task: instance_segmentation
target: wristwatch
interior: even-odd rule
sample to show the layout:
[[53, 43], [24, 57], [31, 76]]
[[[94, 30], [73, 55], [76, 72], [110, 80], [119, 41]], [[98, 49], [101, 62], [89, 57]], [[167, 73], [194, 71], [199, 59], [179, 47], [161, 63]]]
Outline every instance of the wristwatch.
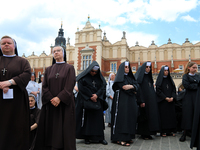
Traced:
[[13, 84], [11, 80], [7, 80], [11, 83], [12, 86]]

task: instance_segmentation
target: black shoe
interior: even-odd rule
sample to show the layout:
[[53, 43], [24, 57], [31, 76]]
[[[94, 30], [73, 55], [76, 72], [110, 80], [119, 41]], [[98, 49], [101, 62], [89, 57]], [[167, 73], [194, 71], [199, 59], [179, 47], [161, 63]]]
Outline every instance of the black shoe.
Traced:
[[106, 140], [101, 140], [98, 142], [104, 144], [102, 145], [107, 145], [108, 144]]
[[145, 140], [146, 138], [146, 136], [145, 135], [141, 135], [140, 137]]
[[186, 133], [186, 137], [187, 136], [191, 137], [191, 131], [187, 131]]
[[90, 144], [90, 141], [87, 139], [85, 139], [85, 144]]
[[150, 135], [148, 135], [147, 138], [151, 140], [152, 139], [154, 138]]
[[184, 142], [186, 139], [186, 135], [184, 133], [179, 140], [180, 142]]

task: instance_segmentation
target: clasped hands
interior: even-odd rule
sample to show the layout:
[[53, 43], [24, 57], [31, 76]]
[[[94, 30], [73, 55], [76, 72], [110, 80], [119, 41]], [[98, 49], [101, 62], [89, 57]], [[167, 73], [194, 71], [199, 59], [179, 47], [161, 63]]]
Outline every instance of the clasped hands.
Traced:
[[9, 89], [9, 86], [11, 86], [11, 83], [8, 81], [2, 81], [4, 82], [0, 82], [0, 89], [2, 89], [4, 93], [7, 93]]
[[132, 85], [124, 85], [122, 88], [125, 90], [133, 89], [135, 87]]
[[141, 107], [145, 107], [145, 103], [141, 103], [140, 106]]
[[57, 97], [55, 97], [50, 100], [51, 104], [55, 106], [56, 108], [60, 103], [60, 99]]
[[169, 98], [170, 97], [166, 97], [165, 100], [169, 101], [167, 102], [172, 102], [173, 101], [173, 97]]
[[98, 96], [96, 94], [92, 94], [92, 97], [90, 98], [93, 102], [97, 102], [97, 100]]

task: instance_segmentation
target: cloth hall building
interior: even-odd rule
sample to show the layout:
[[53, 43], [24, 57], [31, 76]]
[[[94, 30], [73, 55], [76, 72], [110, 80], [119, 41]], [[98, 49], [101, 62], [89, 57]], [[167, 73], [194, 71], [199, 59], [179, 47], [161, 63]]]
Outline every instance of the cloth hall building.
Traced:
[[[188, 61], [195, 61], [198, 65], [198, 71], [200, 74], [200, 42], [193, 44], [186, 38], [185, 42], [181, 45], [174, 43], [169, 39], [167, 43], [162, 45], [158, 47], [153, 40], [149, 47], [145, 47], [138, 44], [138, 42], [133, 46], [129, 47], [127, 41], [125, 32], [123, 32], [121, 40], [113, 44], [109, 42], [106, 36], [106, 33], [103, 33], [100, 27], [97, 30], [93, 27], [88, 19], [85, 26], [82, 30], [77, 29], [75, 36], [75, 46], [71, 45], [68, 37], [67, 42], [64, 36], [64, 32], [61, 23], [61, 28], [59, 29], [58, 36], [55, 40], [55, 45], [59, 45], [63, 47], [66, 51], [67, 59], [67, 63], [72, 64], [76, 71], [76, 75], [83, 71], [94, 60], [100, 64], [101, 72], [106, 79], [111, 71], [116, 73], [119, 66], [123, 61], [129, 61], [132, 68], [133, 73], [137, 72], [138, 67], [142, 65], [145, 61], [152, 61], [152, 69], [154, 78], [155, 80], [160, 70], [163, 65], [168, 65], [174, 79], [176, 86], [180, 85], [182, 78], [182, 73]], [[40, 74], [44, 73], [46, 67], [50, 66], [52, 63], [52, 52], [53, 46], [50, 46], [50, 54], [48, 55], [44, 52], [39, 56], [35, 55], [34, 52], [29, 57], [21, 56], [28, 60], [31, 66], [32, 70], [36, 73], [36, 78]]]

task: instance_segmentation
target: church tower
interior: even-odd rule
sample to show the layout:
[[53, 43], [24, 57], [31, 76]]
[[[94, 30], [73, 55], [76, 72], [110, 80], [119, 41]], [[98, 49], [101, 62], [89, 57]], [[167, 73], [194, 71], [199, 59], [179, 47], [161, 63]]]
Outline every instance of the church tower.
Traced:
[[63, 24], [62, 23], [61, 21], [61, 28], [59, 30], [58, 35], [55, 40], [55, 45], [53, 46], [51, 46], [51, 54], [54, 46], [62, 46], [65, 51], [66, 47], [66, 40], [64, 36], [64, 30], [63, 32], [64, 29], [62, 27]]
[[65, 50], [66, 46], [66, 39], [64, 37], [64, 33], [62, 27], [62, 22], [61, 24], [61, 28], [59, 29], [58, 36], [55, 40], [55, 46], [59, 46], [58, 45], [63, 47]]

